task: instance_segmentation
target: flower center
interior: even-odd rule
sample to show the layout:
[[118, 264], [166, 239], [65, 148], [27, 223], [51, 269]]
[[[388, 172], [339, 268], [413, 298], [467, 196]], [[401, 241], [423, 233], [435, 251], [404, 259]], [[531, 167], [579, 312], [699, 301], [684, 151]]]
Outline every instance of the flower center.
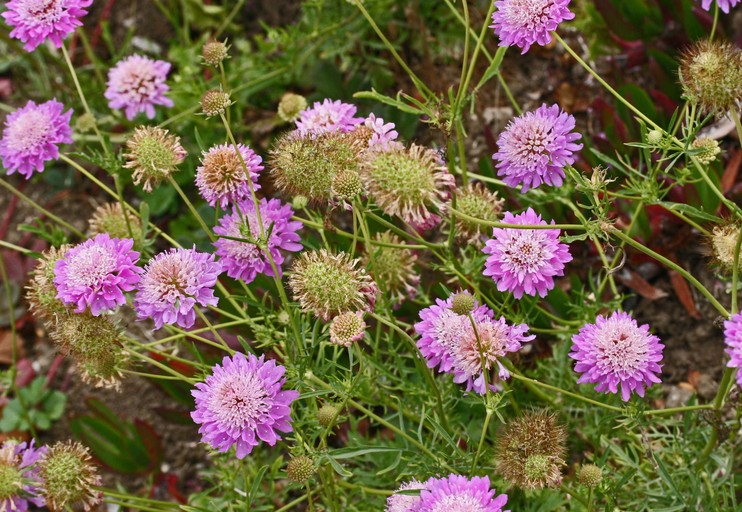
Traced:
[[0, 500], [6, 499], [18, 494], [22, 487], [22, 476], [19, 470], [15, 466], [4, 464], [0, 464]]
[[126, 67], [121, 76], [118, 89], [121, 94], [128, 96], [128, 98], [134, 101], [138, 101], [139, 99], [151, 96], [155, 94], [154, 85], [154, 73], [149, 63], [145, 62], [130, 62]]
[[116, 270], [116, 257], [105, 248], [94, 244], [88, 247], [84, 247], [67, 262], [67, 277], [70, 285], [97, 288], [104, 282], [106, 278]]
[[60, 0], [25, 0], [22, 5], [30, 17], [35, 18], [35, 20], [44, 23], [52, 23], [57, 21], [60, 19], [62, 12], [62, 6]]
[[438, 318], [434, 327], [435, 339], [441, 344], [446, 347], [449, 352], [453, 353], [453, 350], [459, 345], [459, 341], [466, 332], [471, 330], [470, 320], [466, 316], [458, 315], [451, 311], [447, 311]]
[[32, 110], [22, 114], [17, 118], [13, 122], [8, 128], [8, 134], [7, 138], [9, 146], [15, 151], [22, 151], [35, 150], [45, 143], [48, 137], [50, 128], [48, 116], [38, 110]]
[[262, 416], [269, 413], [270, 407], [268, 401], [268, 395], [260, 378], [254, 373], [241, 373], [227, 376], [217, 385], [208, 402], [209, 407], [221, 423], [235, 429], [242, 430], [249, 427], [254, 427]]
[[456, 366], [472, 377], [482, 371], [482, 359], [487, 370], [497, 362], [497, 358], [505, 355], [505, 349], [507, 345], [508, 333], [505, 326], [499, 323], [485, 322], [477, 322], [477, 331], [479, 340], [471, 327], [461, 335], [459, 344], [455, 349]]
[[648, 349], [646, 338], [642, 333], [635, 329], [631, 329], [624, 326], [614, 326], [606, 325], [603, 333], [599, 336], [596, 346], [598, 353], [596, 358], [599, 366], [604, 369], [610, 371], [630, 374], [640, 369], [643, 362], [647, 361]]
[[431, 512], [485, 512], [480, 500], [476, 497], [468, 493], [463, 493], [445, 496], [440, 500], [431, 508]]
[[537, 272], [543, 262], [544, 258], [542, 252], [542, 243], [535, 239], [536, 234], [531, 232], [525, 233], [518, 233], [506, 244], [504, 250], [505, 260], [511, 263], [515, 270], [519, 272], [530, 273]]
[[222, 149], [220, 151], [207, 155], [203, 161], [204, 175], [205, 181], [216, 191], [223, 193], [234, 192], [240, 184], [246, 180], [246, 176], [239, 159], [234, 150]]
[[525, 28], [532, 29], [546, 24], [550, 18], [550, 9], [552, 5], [552, 0], [517, 0], [510, 3], [508, 10], [505, 14], [509, 23]]
[[151, 265], [148, 273], [149, 277], [150, 291], [164, 301], [172, 303], [185, 295], [190, 296], [191, 294], [189, 290], [195, 283], [197, 275], [192, 261], [184, 258], [179, 254], [174, 254], [165, 256], [156, 261]]

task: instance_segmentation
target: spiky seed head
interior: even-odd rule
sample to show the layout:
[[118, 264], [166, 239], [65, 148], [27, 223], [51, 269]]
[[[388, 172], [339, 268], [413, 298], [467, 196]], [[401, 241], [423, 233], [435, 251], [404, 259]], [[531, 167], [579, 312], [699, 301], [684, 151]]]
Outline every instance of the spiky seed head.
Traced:
[[417, 226], [428, 225], [433, 214], [430, 210], [431, 206], [443, 211], [450, 196], [450, 191], [455, 185], [455, 180], [442, 163], [435, 151], [413, 144], [409, 148], [386, 151], [368, 151], [361, 167], [361, 175], [369, 194], [380, 208], [389, 215], [397, 216], [406, 222]]
[[291, 459], [287, 465], [287, 473], [290, 480], [296, 483], [302, 484], [308, 481], [315, 474], [315, 468], [313, 460], [306, 456], [300, 456]]
[[694, 148], [702, 151], [695, 156], [702, 164], [707, 165], [713, 162], [721, 152], [718, 141], [707, 137], [700, 137], [695, 139], [691, 145]]
[[714, 262], [725, 272], [732, 273], [734, 266], [734, 255], [737, 242], [740, 235], [740, 227], [734, 224], [727, 224], [720, 226], [716, 226], [712, 231], [710, 238], [710, 244], [712, 249]]
[[[500, 219], [504, 202], [495, 191], [491, 191], [481, 183], [475, 183], [458, 190], [456, 197], [456, 209], [467, 216], [488, 221], [496, 221]], [[480, 249], [483, 245], [483, 239], [491, 234], [491, 228], [482, 224], [456, 216], [456, 237], [460, 240], [473, 245]]]
[[22, 473], [17, 464], [7, 463], [4, 461], [0, 461], [0, 502], [11, 499], [13, 496], [17, 496], [22, 490], [24, 485]]
[[451, 310], [455, 313], [459, 315], [466, 315], [472, 312], [476, 305], [476, 301], [474, 297], [470, 294], [465, 292], [460, 292], [455, 294], [452, 298], [452, 303]]
[[359, 173], [354, 170], [345, 170], [340, 172], [334, 177], [331, 188], [332, 195], [342, 200], [350, 200], [363, 193], [364, 192], [363, 187]]
[[271, 174], [278, 189], [292, 197], [303, 195], [315, 204], [326, 202], [332, 198], [332, 186], [336, 175], [341, 172], [358, 171], [358, 163], [365, 147], [348, 135], [338, 132], [332, 132], [316, 135], [302, 135], [291, 133], [279, 138], [270, 151], [270, 162]]
[[335, 424], [336, 421], [339, 414], [339, 410], [335, 406], [326, 403], [319, 409], [317, 418], [319, 423], [322, 427], [327, 428]]
[[582, 466], [580, 470], [578, 478], [581, 484], [587, 486], [585, 487], [593, 488], [597, 487], [602, 481], [602, 472], [601, 468], [595, 465], [591, 464], [587, 464]]
[[525, 489], [535, 489], [558, 486], [561, 482], [561, 468], [565, 465], [566, 449], [566, 430], [558, 423], [555, 415], [541, 411], [527, 413], [521, 417], [510, 420], [503, 428], [498, 440], [496, 448], [497, 472], [509, 483]]
[[227, 108], [231, 105], [230, 95], [222, 90], [214, 89], [205, 92], [201, 100], [202, 113], [209, 117], [216, 116], [225, 113]]
[[[381, 284], [385, 296], [394, 304], [398, 304], [409, 298], [414, 298], [417, 292], [417, 288], [420, 282], [420, 277], [415, 268], [418, 257], [412, 250], [404, 248], [404, 242], [392, 232], [376, 233], [374, 240], [378, 243], [370, 248], [370, 253], [364, 257], [364, 265], [376, 282]], [[392, 244], [403, 247], [390, 247], [383, 244]]]
[[335, 317], [332, 321], [330, 327], [330, 338], [332, 343], [348, 347], [357, 341], [362, 340], [365, 334], [366, 324], [363, 319], [363, 313], [359, 312], [346, 312]]
[[149, 126], [139, 126], [126, 143], [126, 151], [124, 155], [126, 162], [122, 167], [133, 170], [134, 185], [137, 185], [144, 180], [143, 189], [150, 192], [153, 185], [157, 185], [178, 170], [177, 166], [184, 160], [186, 153], [181, 145], [179, 137], [162, 128]]
[[66, 316], [70, 314], [68, 307], [57, 297], [58, 291], [53, 282], [56, 262], [64, 257], [72, 245], [63, 245], [58, 248], [51, 248], [43, 253], [32, 273], [32, 278], [28, 284], [26, 297], [29, 302], [31, 311], [42, 319], [48, 327], [54, 326], [60, 316]]
[[102, 493], [93, 489], [93, 487], [100, 486], [102, 482], [96, 467], [94, 466], [88, 449], [78, 442], [68, 442], [58, 442], [49, 448], [47, 455], [40, 462], [40, 474], [44, 482], [44, 490], [47, 506], [54, 512], [61, 511], [68, 507], [81, 506], [87, 512], [102, 501]]
[[209, 40], [202, 46], [202, 56], [206, 65], [211, 66], [217, 66], [227, 58], [229, 49], [226, 43], [214, 40]]
[[348, 311], [368, 311], [373, 309], [378, 291], [376, 284], [363, 268], [357, 268], [359, 259], [352, 259], [348, 253], [334, 254], [324, 250], [302, 253], [292, 267], [289, 279], [289, 286], [304, 311], [312, 312], [324, 321], [328, 321], [335, 316]]
[[96, 125], [96, 121], [95, 117], [91, 114], [86, 113], [81, 115], [76, 119], [75, 126], [75, 131], [81, 133], [85, 133], [93, 130]]
[[296, 120], [299, 116], [300, 112], [306, 109], [308, 105], [307, 101], [303, 96], [290, 92], [286, 92], [281, 98], [277, 110], [278, 116], [284, 121], [288, 123]]
[[[89, 228], [89, 232], [92, 236], [103, 233], [107, 233], [114, 238], [127, 238], [132, 237], [135, 241], [135, 249], [137, 242], [141, 240], [142, 236], [142, 228], [140, 219], [127, 210], [125, 218], [125, 215], [120, 202], [102, 204], [96, 208], [88, 222]], [[126, 217], [127, 217], [131, 228], [131, 235], [127, 226]]]
[[723, 116], [729, 109], [735, 109], [737, 104], [742, 98], [742, 50], [728, 43], [704, 40], [696, 43], [683, 53], [679, 70], [679, 75], [684, 97], [692, 103], [699, 105], [704, 112]]

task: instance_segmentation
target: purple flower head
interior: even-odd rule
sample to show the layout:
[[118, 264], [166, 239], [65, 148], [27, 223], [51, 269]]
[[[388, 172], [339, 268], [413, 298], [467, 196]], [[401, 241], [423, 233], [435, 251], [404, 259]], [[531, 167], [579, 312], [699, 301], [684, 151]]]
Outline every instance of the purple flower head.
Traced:
[[496, 365], [498, 369], [498, 377], [504, 380], [510, 377], [509, 371], [500, 363], [499, 358], [505, 357], [507, 353], [520, 351], [523, 343], [533, 340], [536, 335], [527, 335], [528, 326], [524, 324], [509, 326], [502, 316], [499, 320], [488, 319], [476, 322], [476, 333], [469, 322], [462, 330], [457, 344], [452, 349], [453, 361], [454, 383], [466, 383], [466, 391], [473, 390], [480, 394], [486, 394], [486, 380], [482, 365], [487, 372]]
[[259, 357], [237, 353], [231, 358], [225, 356], [221, 365], [217, 364], [204, 382], [195, 384], [196, 389], [191, 392], [195, 399], [196, 409], [191, 414], [193, 421], [201, 425], [199, 429], [203, 442], [207, 443], [220, 452], [225, 452], [235, 445], [237, 459], [244, 459], [261, 440], [272, 446], [282, 437], [277, 432], [291, 432], [290, 404], [300, 396], [297, 390], [280, 390], [285, 382], [285, 368], [271, 360], [265, 361], [264, 356]]
[[264, 197], [259, 204], [263, 236], [255, 210], [253, 201], [246, 200], [237, 203], [234, 211], [229, 215], [222, 217], [214, 230], [215, 234], [248, 240], [252, 240], [256, 243], [225, 238], [218, 238], [214, 245], [223, 267], [229, 277], [242, 280], [246, 283], [252, 282], [258, 274], [273, 276], [273, 270], [266, 254], [258, 245], [263, 245], [267, 247], [274, 262], [280, 273], [284, 257], [279, 249], [294, 252], [301, 250], [300, 238], [297, 232], [302, 226], [301, 222], [289, 220], [294, 213], [290, 206], [277, 199], [266, 200]]
[[[741, 0], [717, 0], [718, 5], [721, 11], [727, 14], [729, 13], [731, 8], [737, 5]], [[702, 0], [702, 8], [707, 11], [711, 11], [712, 0]]]
[[[245, 170], [232, 144], [222, 144], [210, 148], [208, 152], [203, 153], [202, 165], [197, 168], [196, 184], [202, 197], [212, 206], [219, 204], [222, 209], [226, 209], [228, 205], [249, 197], [250, 191]], [[259, 174], [264, 168], [261, 164], [263, 159], [247, 146], [238, 143], [238, 148], [253, 184], [253, 190], [261, 189], [258, 183]]]
[[398, 491], [424, 490], [425, 484], [413, 478], [412, 480], [402, 483], [396, 492], [387, 498], [385, 512], [418, 512], [420, 509], [420, 505], [421, 499], [419, 495], [407, 494], [399, 494]]
[[10, 0], [6, 5], [6, 10], [2, 14], [7, 24], [14, 29], [10, 32], [10, 36], [23, 42], [25, 50], [32, 51], [45, 41], [50, 40], [56, 48], [61, 48], [63, 39], [83, 23], [79, 19], [87, 14], [86, 7], [91, 6], [92, 0]]
[[[467, 328], [471, 329], [471, 322], [467, 316], [457, 314], [452, 310], [453, 302], [453, 296], [446, 300], [436, 299], [436, 304], [420, 311], [421, 321], [413, 325], [420, 338], [416, 343], [422, 355], [426, 358], [428, 368], [438, 367], [440, 372], [451, 372], [454, 365], [454, 348], [458, 345], [462, 334]], [[480, 305], [474, 300], [474, 308], [471, 314], [476, 323], [491, 320], [494, 314], [486, 305]]]
[[139, 55], [132, 55], [116, 63], [118, 64], [109, 70], [107, 88], [104, 95], [109, 101], [109, 108], [114, 109], [123, 109], [128, 120], [132, 120], [139, 112], [144, 112], [149, 119], [155, 118], [155, 105], [173, 107], [173, 101], [164, 95], [170, 90], [165, 80], [171, 68], [171, 63], [160, 60], [155, 60]]
[[369, 147], [383, 150], [400, 149], [404, 146], [396, 140], [399, 134], [395, 129], [395, 123], [385, 123], [383, 119], [375, 116], [372, 112], [364, 121], [364, 126], [370, 129], [372, 133], [368, 143]]
[[165, 324], [174, 324], [186, 328], [192, 327], [195, 322], [196, 313], [194, 309], [197, 304], [204, 306], [216, 306], [219, 300], [214, 295], [213, 289], [221, 271], [221, 266], [212, 254], [198, 252], [194, 249], [173, 249], [155, 255], [146, 266], [134, 300], [134, 305], [139, 319], [152, 318], [155, 323], [155, 329], [159, 329]]
[[510, 46], [515, 45], [522, 49], [522, 54], [526, 53], [534, 42], [542, 46], [548, 44], [552, 38], [550, 32], [556, 30], [560, 21], [573, 19], [575, 15], [567, 8], [571, 0], [498, 0], [494, 3], [497, 9], [492, 16], [493, 23], [490, 27], [500, 39], [499, 46]]
[[617, 393], [620, 384], [622, 399], [628, 402], [631, 392], [636, 391], [639, 396], [643, 397], [645, 388], [662, 381], [659, 377], [664, 346], [657, 337], [649, 333], [649, 325], [638, 326], [637, 322], [628, 313], [617, 311], [607, 318], [599, 314], [594, 324], [586, 324], [572, 338], [573, 343], [569, 357], [576, 360], [575, 371], [582, 374], [577, 383], [596, 383], [595, 391]]
[[[565, 264], [572, 260], [567, 244], [559, 242], [560, 229], [536, 229], [494, 228], [492, 238], [486, 242], [483, 252], [490, 255], [486, 261], [483, 275], [492, 277], [499, 291], [511, 291], [517, 300], [525, 294], [544, 297], [554, 286], [554, 276], [563, 276]], [[530, 207], [526, 212], [516, 215], [506, 211], [502, 222], [509, 224], [536, 225], [547, 225]]]
[[[738, 368], [742, 367], [742, 313], [736, 313], [731, 319], [724, 322], [724, 326], [725, 346], [726, 344], [725, 352], [730, 356], [730, 360], [727, 364], [728, 367], [734, 368]], [[742, 372], [738, 371], [736, 377], [738, 386], [742, 387]]]
[[425, 484], [425, 489], [420, 492], [420, 505], [415, 512], [511, 512], [502, 509], [508, 502], [508, 496], [504, 494], [495, 497], [496, 491], [490, 488], [490, 482], [488, 477], [473, 477], [469, 479], [464, 476], [451, 474], [444, 478], [431, 478]]
[[82, 313], [89, 307], [93, 316], [99, 316], [101, 312], [115, 308], [126, 303], [124, 293], [133, 290], [139, 281], [142, 269], [136, 266], [140, 254], [132, 249], [134, 241], [128, 238], [120, 239], [111, 237], [106, 233], [102, 233], [68, 250], [63, 258], [56, 262], [53, 281], [58, 291], [57, 297], [69, 305], [76, 305], [75, 313]]
[[312, 107], [304, 110], [300, 112], [300, 117], [296, 121], [297, 130], [300, 135], [315, 135], [330, 132], [339, 132], [346, 133], [354, 130], [357, 125], [364, 122], [364, 118], [353, 117], [357, 110], [355, 105], [344, 103], [339, 100], [333, 101], [329, 99], [325, 99], [322, 103], [316, 101]]
[[34, 171], [40, 172], [44, 171], [44, 162], [57, 159], [59, 155], [58, 145], [72, 143], [72, 131], [70, 127], [71, 109], [63, 113], [64, 105], [54, 99], [38, 105], [29, 100], [25, 106], [8, 115], [5, 121], [5, 127], [0, 144], [0, 158], [9, 175], [18, 172], [29, 180]]
[[[46, 504], [42, 493], [43, 481], [39, 474], [37, 463], [47, 452], [47, 448], [43, 446], [35, 450], [33, 439], [28, 445], [25, 441], [20, 443], [14, 440], [9, 440], [4, 442], [0, 450], [0, 473], [2, 477], [2, 484], [7, 487], [3, 491], [4, 496], [0, 500], [0, 510], [4, 511], [23, 512], [27, 511], [30, 503], [38, 507], [42, 507]], [[9, 494], [14, 486], [17, 491]]]
[[574, 143], [582, 136], [572, 131], [575, 127], [575, 120], [573, 116], [560, 110], [558, 105], [548, 106], [544, 104], [534, 112], [528, 112], [512, 120], [505, 130], [499, 137], [497, 142], [499, 150], [492, 157], [497, 163], [498, 174], [508, 186], [515, 187], [522, 185], [521, 192], [537, 187], [542, 183], [554, 186], [561, 186], [565, 175], [562, 168], [575, 162], [574, 152], [581, 149], [583, 145]]

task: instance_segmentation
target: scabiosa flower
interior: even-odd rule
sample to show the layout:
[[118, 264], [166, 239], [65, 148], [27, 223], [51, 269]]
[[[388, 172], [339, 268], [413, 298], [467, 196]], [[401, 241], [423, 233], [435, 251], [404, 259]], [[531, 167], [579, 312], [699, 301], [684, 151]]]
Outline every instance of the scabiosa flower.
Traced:
[[380, 284], [384, 296], [388, 298], [392, 304], [399, 305], [405, 300], [415, 298], [420, 281], [420, 276], [415, 267], [418, 257], [412, 250], [404, 248], [404, 243], [399, 237], [389, 231], [375, 234], [374, 239], [378, 244], [368, 248], [368, 253], [364, 258], [364, 265], [376, 282]]
[[558, 487], [562, 480], [561, 469], [565, 465], [566, 451], [566, 429], [557, 422], [556, 415], [539, 411], [527, 413], [520, 417], [508, 421], [499, 434], [496, 449], [497, 472], [508, 482], [524, 489], [540, 489], [546, 487]]
[[[725, 352], [730, 356], [730, 360], [726, 365], [731, 368], [738, 368], [742, 367], [742, 313], [737, 313], [731, 317], [731, 319], [724, 322]], [[738, 386], [742, 387], [742, 372], [738, 371], [736, 377]]]
[[219, 302], [213, 291], [221, 271], [221, 264], [215, 261], [215, 255], [195, 251], [195, 247], [191, 249], [173, 249], [155, 255], [145, 268], [133, 303], [139, 319], [153, 318], [155, 325], [155, 329], [159, 329], [165, 324], [189, 328], [193, 326], [196, 315], [195, 308], [197, 304], [203, 306], [215, 306]]
[[324, 321], [328, 321], [335, 316], [350, 311], [372, 311], [375, 305], [378, 288], [376, 284], [363, 268], [357, 268], [360, 259], [353, 259], [346, 252], [334, 254], [323, 250], [302, 253], [292, 267], [288, 285], [304, 311], [311, 312]]
[[[251, 196], [246, 173], [238, 154], [232, 144], [223, 144], [212, 147], [202, 155], [201, 166], [197, 167], [197, 172], [195, 181], [201, 196], [212, 206], [219, 204], [222, 209], [226, 209], [228, 205]], [[237, 144], [243, 162], [248, 170], [253, 190], [259, 190], [258, 178], [259, 174], [264, 168], [261, 164], [262, 158], [251, 149], [243, 144]]]
[[[499, 220], [504, 202], [497, 193], [488, 189], [482, 183], [474, 183], [456, 192], [456, 209], [467, 216], [494, 222]], [[485, 229], [483, 225], [477, 222], [467, 220], [459, 216], [455, 216], [456, 222], [456, 237], [478, 248], [483, 247], [483, 236], [485, 236]]]
[[180, 142], [180, 137], [172, 134], [167, 130], [159, 127], [139, 126], [131, 137], [126, 143], [127, 152], [123, 154], [127, 162], [122, 167], [133, 170], [132, 174], [135, 186], [144, 181], [143, 189], [148, 192], [152, 190], [152, 185], [156, 185], [178, 171], [177, 166], [185, 159], [186, 153]]
[[45, 41], [50, 40], [56, 48], [61, 48], [63, 39], [83, 23], [79, 20], [88, 13], [85, 7], [91, 6], [92, 0], [11, 0], [6, 3], [6, 10], [2, 14], [7, 24], [14, 29], [9, 34], [24, 43], [24, 50], [32, 51]]
[[296, 121], [297, 130], [301, 135], [305, 135], [309, 134], [314, 135], [330, 132], [339, 132], [346, 133], [351, 131], [359, 124], [364, 122], [364, 118], [353, 117], [357, 110], [355, 105], [344, 103], [339, 100], [333, 101], [329, 99], [325, 99], [322, 103], [316, 101], [312, 107], [304, 110], [300, 112], [299, 117]]
[[576, 361], [575, 371], [582, 374], [577, 383], [596, 383], [595, 391], [617, 393], [620, 384], [622, 401], [628, 401], [631, 393], [635, 391], [639, 396], [644, 397], [645, 388], [660, 382], [662, 353], [664, 348], [658, 337], [650, 334], [648, 325], [638, 326], [637, 322], [626, 312], [616, 311], [609, 317], [598, 316], [594, 324], [586, 324], [573, 336], [570, 357]]
[[291, 432], [290, 404], [300, 396], [297, 390], [280, 391], [285, 382], [285, 368], [271, 360], [265, 361], [263, 354], [259, 358], [252, 354], [237, 353], [232, 357], [226, 357], [212, 369], [212, 373], [204, 382], [196, 384], [196, 389], [191, 392], [195, 399], [197, 409], [190, 414], [194, 422], [201, 425], [199, 429], [203, 442], [207, 443], [220, 452], [225, 452], [235, 445], [237, 459], [244, 459], [261, 440], [272, 446], [282, 437], [275, 431]]
[[102, 480], [96, 468], [93, 464], [89, 449], [78, 442], [70, 441], [66, 443], [58, 442], [48, 449], [47, 455], [40, 460], [40, 475], [44, 482], [43, 488], [47, 506], [54, 511], [59, 511], [69, 507], [81, 505], [86, 512], [92, 509], [102, 501], [103, 493], [94, 489], [102, 485]]
[[581, 149], [583, 145], [574, 143], [582, 136], [572, 131], [575, 127], [575, 117], [562, 111], [558, 105], [548, 106], [544, 104], [534, 112], [528, 112], [512, 120], [498, 139], [498, 151], [492, 157], [497, 163], [498, 174], [508, 186], [515, 187], [521, 185], [522, 193], [543, 183], [554, 186], [561, 186], [565, 175], [562, 168], [575, 162], [574, 152]]
[[494, 3], [497, 9], [492, 15], [493, 23], [490, 27], [500, 39], [499, 46], [517, 46], [522, 49], [522, 54], [526, 53], [535, 42], [542, 46], [551, 42], [552, 38], [550, 32], [556, 30], [560, 22], [573, 19], [575, 15], [567, 8], [571, 0], [499, 0]]
[[488, 477], [473, 477], [469, 479], [464, 476], [451, 474], [444, 478], [431, 478], [425, 484], [425, 489], [421, 490], [419, 508], [415, 509], [420, 512], [505, 512], [502, 507], [507, 504], [508, 496], [504, 494], [495, 497], [496, 491], [490, 488], [490, 482]]
[[55, 263], [55, 276], [53, 281], [58, 291], [58, 296], [65, 304], [77, 306], [75, 313], [81, 313], [88, 308], [95, 317], [104, 312], [127, 302], [123, 292], [132, 291], [139, 281], [142, 269], [136, 266], [140, 254], [132, 249], [134, 240], [113, 238], [104, 232], [68, 250], [64, 257]]
[[0, 449], [0, 510], [4, 511], [23, 512], [27, 511], [30, 503], [38, 507], [44, 507], [44, 497], [40, 495], [43, 482], [39, 475], [38, 461], [46, 454], [47, 448], [43, 446], [39, 449], [34, 448], [34, 440], [29, 445], [25, 442], [20, 443], [14, 440], [8, 440], [3, 443]]
[[375, 116], [372, 112], [364, 121], [364, 126], [370, 129], [372, 133], [368, 143], [369, 147], [382, 150], [393, 149], [402, 149], [401, 143], [397, 142], [398, 133], [395, 129], [395, 123], [385, 123], [383, 119]]
[[432, 220], [434, 225], [440, 218], [429, 210], [431, 206], [441, 211], [445, 211], [451, 190], [455, 185], [454, 178], [440, 160], [435, 151], [413, 144], [410, 148], [384, 152], [370, 151], [362, 165], [361, 176], [370, 195], [376, 203], [386, 214], [399, 217], [407, 223], [429, 228]]
[[366, 324], [363, 319], [363, 312], [346, 312], [335, 317], [330, 324], [330, 339], [332, 343], [348, 347], [355, 342], [362, 340], [365, 334]]
[[398, 493], [401, 491], [424, 490], [425, 484], [413, 478], [412, 480], [402, 483], [395, 493], [387, 498], [385, 512], [419, 512], [421, 499], [419, 495], [405, 494]]
[[736, 111], [737, 106], [742, 99], [742, 50], [733, 44], [715, 41], [704, 40], [697, 42], [682, 53], [678, 70], [680, 82], [683, 89], [683, 96], [689, 101], [700, 106], [703, 112], [723, 116], [730, 110]]
[[[717, 3], [720, 9], [726, 14], [730, 13], [730, 9], [738, 4], [740, 0], [717, 0]], [[713, 0], [702, 0], [702, 8], [707, 11], [710, 11]]]
[[296, 252], [301, 250], [300, 237], [297, 232], [302, 226], [301, 221], [290, 221], [293, 211], [290, 206], [275, 198], [268, 200], [264, 198], [259, 201], [259, 209], [262, 222], [262, 230], [252, 200], [240, 201], [232, 213], [219, 219], [219, 225], [213, 229], [216, 234], [246, 240], [242, 241], [219, 237], [214, 244], [221, 263], [228, 276], [235, 279], [240, 279], [246, 283], [252, 282], [258, 274], [274, 275], [267, 252], [268, 250], [280, 274], [284, 258], [281, 251]]
[[35, 171], [41, 173], [44, 169], [44, 163], [51, 160], [56, 160], [59, 156], [59, 145], [72, 143], [72, 130], [70, 126], [72, 110], [63, 113], [64, 105], [53, 99], [43, 103], [37, 104], [29, 100], [25, 106], [8, 115], [5, 121], [5, 126], [0, 143], [0, 158], [9, 175], [17, 172], [29, 180]]
[[[486, 242], [483, 252], [490, 255], [486, 261], [483, 275], [492, 277], [499, 291], [511, 291], [516, 299], [520, 299], [524, 294], [545, 297], [548, 291], [554, 287], [554, 276], [563, 276], [565, 264], [572, 260], [568, 246], [558, 240], [560, 229], [536, 229], [494, 228], [492, 238]], [[504, 224], [547, 225], [530, 207], [526, 212], [516, 215], [506, 211], [503, 220]]]
[[118, 62], [115, 67], [109, 70], [107, 88], [104, 95], [109, 101], [109, 108], [114, 109], [123, 109], [128, 120], [132, 120], [139, 112], [144, 112], [149, 119], [155, 118], [155, 105], [173, 107], [173, 101], [164, 95], [169, 91], [166, 79], [171, 67], [170, 63], [160, 60], [155, 60], [136, 54], [128, 57]]

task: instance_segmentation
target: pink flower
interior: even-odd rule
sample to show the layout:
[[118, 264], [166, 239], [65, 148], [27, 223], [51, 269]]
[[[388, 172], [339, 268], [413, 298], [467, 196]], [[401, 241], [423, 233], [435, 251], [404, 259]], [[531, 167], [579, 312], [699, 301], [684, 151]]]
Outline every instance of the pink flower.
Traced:
[[[208, 152], [204, 152], [201, 164], [198, 168], [195, 181], [201, 196], [212, 206], [219, 204], [222, 209], [226, 209], [228, 205], [250, 197], [250, 191], [244, 167], [232, 144], [222, 144], [210, 148]], [[239, 144], [237, 145], [245, 165], [248, 169], [253, 190], [261, 189], [258, 183], [259, 174], [264, 168], [261, 164], [263, 159], [247, 146]]]
[[418, 512], [420, 509], [420, 502], [421, 500], [419, 495], [403, 494], [399, 494], [398, 491], [402, 491], [421, 490], [425, 488], [425, 484], [415, 479], [410, 480], [410, 481], [402, 483], [396, 492], [387, 498], [385, 512]]
[[[484, 275], [492, 277], [499, 291], [511, 291], [517, 300], [525, 294], [544, 297], [554, 286], [554, 276], [563, 276], [566, 263], [572, 260], [568, 246], [559, 240], [560, 229], [536, 229], [494, 228], [493, 238], [487, 241], [483, 253], [491, 255], [486, 259]], [[516, 215], [506, 211], [502, 222], [508, 224], [537, 225], [547, 225], [530, 207], [526, 212]]]
[[[724, 341], [726, 346], [725, 351], [730, 357], [730, 361], [726, 365], [731, 368], [738, 368], [742, 367], [742, 313], [736, 313], [731, 319], [724, 322]], [[736, 377], [738, 386], [742, 387], [742, 372], [738, 371]]]
[[561, 21], [573, 19], [575, 15], [567, 8], [571, 0], [499, 0], [494, 3], [497, 9], [492, 16], [493, 23], [490, 27], [500, 39], [499, 46], [510, 46], [515, 45], [521, 48], [524, 55], [533, 43], [537, 43], [542, 46], [548, 44], [552, 39], [550, 33], [556, 29]]
[[402, 144], [397, 141], [398, 133], [395, 129], [395, 123], [385, 123], [383, 119], [375, 116], [372, 112], [364, 121], [364, 126], [372, 130], [373, 133], [368, 143], [369, 147], [383, 150], [396, 149], [403, 149]]
[[0, 157], [9, 175], [18, 172], [29, 180], [34, 172], [43, 172], [45, 161], [56, 160], [59, 156], [59, 145], [73, 142], [71, 135], [70, 121], [72, 110], [65, 112], [63, 104], [53, 99], [38, 105], [29, 100], [26, 105], [7, 116], [5, 126], [0, 144]]
[[50, 39], [56, 48], [60, 48], [65, 37], [82, 25], [80, 18], [87, 14], [86, 8], [92, 4], [92, 0], [11, 0], [6, 3], [6, 10], [2, 14], [9, 26], [14, 28], [9, 35], [24, 43], [24, 47], [28, 52], [32, 51], [45, 41]]
[[364, 118], [359, 118], [353, 117], [357, 110], [355, 105], [344, 103], [339, 100], [333, 101], [329, 99], [325, 99], [322, 103], [316, 101], [312, 107], [304, 110], [300, 112], [300, 118], [296, 121], [297, 131], [302, 135], [313, 135], [330, 132], [334, 132], [338, 131], [344, 133], [350, 132], [359, 124], [364, 122]]
[[29, 509], [29, 503], [42, 508], [45, 504], [45, 499], [43, 495], [43, 480], [39, 474], [38, 462], [46, 455], [48, 450], [46, 446], [35, 449], [33, 439], [29, 444], [11, 439], [3, 443], [0, 449], [0, 466], [4, 467], [4, 479], [3, 483], [7, 492], [15, 486], [15, 492], [7, 493], [0, 498], [0, 511], [25, 512]]
[[490, 482], [488, 477], [473, 477], [469, 479], [464, 476], [451, 474], [444, 478], [432, 478], [425, 482], [425, 488], [421, 491], [419, 508], [415, 509], [415, 512], [506, 512], [503, 508], [507, 503], [509, 497], [505, 494], [496, 496], [496, 491], [490, 488]]
[[160, 60], [154, 60], [138, 55], [132, 55], [116, 63], [118, 64], [109, 70], [107, 88], [104, 95], [109, 101], [109, 108], [114, 109], [123, 109], [128, 120], [132, 120], [137, 113], [144, 112], [150, 120], [155, 117], [154, 105], [160, 105], [168, 107], [173, 107], [173, 101], [164, 95], [170, 90], [165, 80], [171, 68], [171, 63]]
[[[737, 5], [741, 0], [717, 0], [718, 5], [721, 11], [727, 14], [729, 13], [731, 8]], [[710, 11], [713, 0], [702, 0], [702, 8], [706, 10], [706, 11]]]

